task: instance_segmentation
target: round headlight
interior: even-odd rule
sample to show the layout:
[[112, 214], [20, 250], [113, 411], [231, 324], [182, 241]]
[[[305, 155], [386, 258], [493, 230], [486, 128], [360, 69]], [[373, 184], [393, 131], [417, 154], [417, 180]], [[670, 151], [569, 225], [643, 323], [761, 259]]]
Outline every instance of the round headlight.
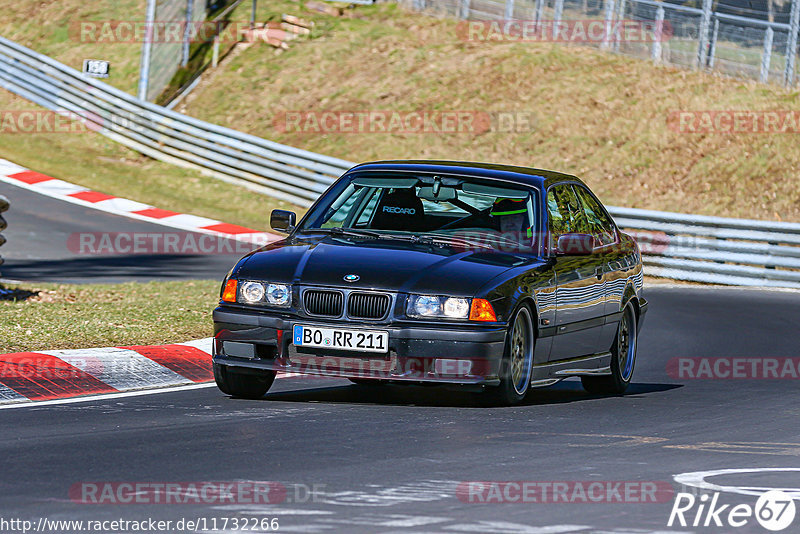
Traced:
[[414, 311], [421, 316], [437, 316], [440, 312], [440, 301], [439, 297], [431, 296], [418, 296], [414, 306]]
[[267, 302], [272, 305], [279, 306], [287, 306], [290, 302], [291, 294], [288, 286], [283, 284], [269, 284], [266, 291]]
[[470, 307], [468, 299], [462, 298], [447, 298], [444, 303], [443, 310], [444, 316], [455, 318], [468, 318]]
[[255, 303], [263, 300], [265, 294], [265, 290], [263, 284], [256, 282], [246, 282], [241, 286], [240, 293], [243, 300], [248, 303]]

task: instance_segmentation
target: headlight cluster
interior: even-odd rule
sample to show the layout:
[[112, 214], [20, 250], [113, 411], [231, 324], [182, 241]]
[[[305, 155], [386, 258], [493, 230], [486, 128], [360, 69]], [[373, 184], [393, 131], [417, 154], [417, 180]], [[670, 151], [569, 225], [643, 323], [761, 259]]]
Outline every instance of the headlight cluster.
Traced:
[[416, 295], [411, 295], [408, 302], [407, 314], [412, 317], [429, 318], [437, 318], [464, 319], [469, 319], [471, 299], [442, 296]]
[[289, 307], [291, 304], [291, 286], [285, 284], [281, 284], [251, 281], [244, 281], [239, 283], [239, 289], [237, 301], [246, 304], [265, 304], [277, 307]]

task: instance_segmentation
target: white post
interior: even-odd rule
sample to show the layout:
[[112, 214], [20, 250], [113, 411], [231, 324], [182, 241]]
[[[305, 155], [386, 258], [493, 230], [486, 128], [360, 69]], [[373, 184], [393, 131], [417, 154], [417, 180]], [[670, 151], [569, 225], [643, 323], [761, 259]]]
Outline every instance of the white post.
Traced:
[[703, 12], [701, 18], [699, 30], [698, 42], [697, 68], [703, 68], [707, 65], [709, 37], [708, 35], [712, 12], [712, 0], [703, 0]]
[[156, 4], [156, 0], [147, 0], [145, 20], [146, 27], [140, 62], [140, 69], [137, 94], [138, 98], [142, 100], [147, 100], [147, 93], [148, 89], [153, 35], [153, 23], [155, 18]]
[[764, 42], [764, 46], [762, 56], [760, 76], [760, 82], [765, 83], [768, 81], [770, 66], [774, 32], [772, 28], [768, 27], [765, 33]]
[[[616, 12], [616, 24], [620, 24], [621, 21], [624, 20], [625, 14], [626, 4], [626, 0], [619, 0]], [[614, 35], [614, 50], [617, 51], [619, 50], [620, 42], [620, 37], [619, 33], [618, 28], [615, 28]]]
[[505, 20], [510, 20], [514, 19], [514, 0], [506, 0], [505, 7], [505, 12], [504, 14]]
[[603, 40], [600, 47], [607, 50], [610, 46], [614, 19], [614, 7], [615, 3], [614, 0], [605, 0], [605, 12], [604, 16], [605, 22]]
[[709, 51], [708, 66], [710, 70], [713, 70], [715, 63], [716, 46], [718, 41], [719, 27], [719, 19], [715, 17], [711, 40], [709, 47]]
[[651, 58], [654, 63], [660, 63], [662, 52], [662, 44], [664, 20], [665, 12], [663, 7], [659, 6], [656, 12], [655, 25], [654, 40], [651, 52]]
[[786, 86], [790, 86], [794, 85], [795, 69], [795, 60], [797, 51], [798, 33], [798, 29], [800, 29], [800, 0], [792, 0], [790, 20], [790, 28], [786, 50], [786, 63], [784, 75], [784, 82]]
[[537, 24], [541, 24], [542, 20], [544, 5], [544, 0], [536, 0], [535, 7], [535, 21]]
[[563, 14], [563, 0], [555, 0], [553, 22], [553, 33], [552, 37], [554, 40], [558, 39], [558, 30]]
[[182, 55], [181, 66], [184, 67], [188, 64], [190, 48], [190, 38], [193, 33], [193, 0], [187, 0], [187, 4], [185, 20], [185, 24], [182, 46]]
[[464, 19], [468, 19], [469, 18], [470, 10], [470, 0], [461, 0], [460, 17], [460, 18]]

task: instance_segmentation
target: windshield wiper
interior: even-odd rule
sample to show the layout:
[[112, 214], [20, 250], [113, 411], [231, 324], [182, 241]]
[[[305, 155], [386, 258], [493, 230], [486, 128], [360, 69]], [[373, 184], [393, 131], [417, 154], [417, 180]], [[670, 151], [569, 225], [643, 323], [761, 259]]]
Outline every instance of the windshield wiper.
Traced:
[[300, 230], [299, 233], [313, 233], [317, 232], [322, 233], [327, 233], [336, 236], [355, 236], [360, 237], [381, 238], [385, 236], [380, 233], [368, 230], [350, 228], [333, 227], [329, 228], [305, 228]]
[[464, 247], [476, 247], [491, 250], [494, 248], [489, 244], [458, 237], [438, 234], [429, 234], [421, 237], [426, 238], [439, 243]]

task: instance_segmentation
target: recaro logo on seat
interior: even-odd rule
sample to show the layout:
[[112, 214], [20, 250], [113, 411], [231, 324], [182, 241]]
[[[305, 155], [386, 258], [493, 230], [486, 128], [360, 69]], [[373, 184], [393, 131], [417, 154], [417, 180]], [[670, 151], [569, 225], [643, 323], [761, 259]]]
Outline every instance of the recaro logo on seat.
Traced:
[[398, 214], [403, 214], [414, 215], [417, 211], [413, 208], [403, 208], [392, 206], [383, 206], [383, 212]]

